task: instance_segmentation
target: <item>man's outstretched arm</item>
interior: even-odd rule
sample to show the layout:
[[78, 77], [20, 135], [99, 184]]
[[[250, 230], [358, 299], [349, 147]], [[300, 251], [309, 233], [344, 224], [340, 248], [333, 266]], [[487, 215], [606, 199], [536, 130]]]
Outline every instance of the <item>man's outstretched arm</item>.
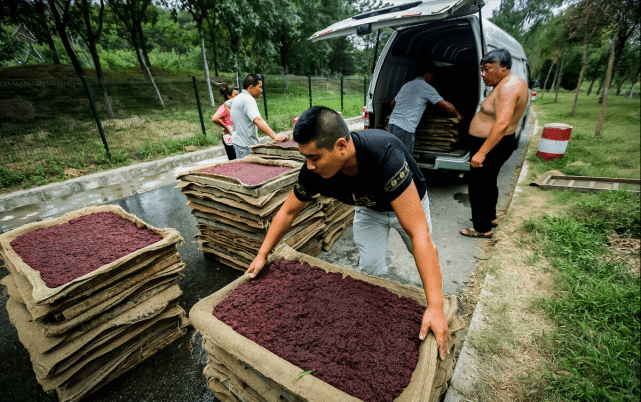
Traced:
[[450, 114], [456, 116], [459, 120], [460, 121], [463, 117], [458, 111], [455, 106], [451, 103], [443, 99], [436, 104], [446, 111]]
[[273, 131], [262, 117], [258, 117], [253, 120], [257, 127], [263, 132], [269, 136], [273, 139], [277, 141], [283, 141], [287, 140], [287, 136], [283, 134], [277, 134]]
[[432, 330], [439, 346], [439, 353], [442, 360], [449, 351], [447, 347], [450, 337], [447, 321], [444, 311], [444, 302], [442, 290], [442, 279], [440, 266], [437, 253], [430, 235], [426, 216], [413, 180], [411, 185], [397, 198], [391, 203], [401, 225], [409, 236], [412, 242], [414, 258], [422, 281], [428, 304], [423, 317], [419, 338], [423, 340], [427, 336], [428, 330]]
[[264, 241], [261, 246], [257, 255], [247, 271], [244, 272], [254, 278], [258, 273], [264, 267], [266, 259], [268, 255], [288, 231], [293, 221], [304, 208], [308, 202], [303, 202], [298, 199], [292, 190], [285, 202], [272, 221], [270, 225]]

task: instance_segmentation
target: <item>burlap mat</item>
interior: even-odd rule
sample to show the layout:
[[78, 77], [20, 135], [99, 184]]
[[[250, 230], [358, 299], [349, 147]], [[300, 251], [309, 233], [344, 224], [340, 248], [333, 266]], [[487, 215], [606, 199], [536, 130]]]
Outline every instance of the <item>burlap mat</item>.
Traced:
[[281, 190], [272, 192], [259, 197], [256, 197], [219, 188], [186, 181], [180, 181], [175, 188], [181, 190], [181, 192], [191, 192], [194, 194], [199, 194], [212, 200], [226, 199], [233, 202], [250, 204], [256, 207], [263, 207], [275, 198], [285, 198], [289, 192], [289, 185]]
[[[348, 395], [311, 375], [305, 376], [296, 381], [292, 381], [302, 370], [235, 332], [232, 328], [218, 320], [212, 313], [213, 307], [219, 303], [239, 285], [250, 280], [248, 276], [242, 276], [224, 288], [194, 305], [190, 311], [190, 318], [197, 330], [210, 340], [217, 346], [264, 377], [268, 378], [284, 390], [305, 401], [357, 401], [357, 399]], [[400, 397], [396, 399], [397, 402], [418, 401], [434, 401], [434, 382], [438, 369], [438, 346], [432, 333], [420, 345], [419, 361], [408, 386]], [[297, 252], [283, 244], [277, 248], [268, 259], [268, 264], [279, 258], [293, 259], [319, 267], [329, 272], [337, 272], [384, 287], [396, 294], [414, 299], [423, 305], [427, 305], [423, 289], [406, 286], [386, 279], [371, 276], [336, 266]], [[457, 307], [456, 296], [445, 296], [444, 307], [451, 333], [458, 329], [458, 323], [455, 314]], [[450, 341], [450, 348], [455, 345]]]
[[289, 160], [282, 160], [262, 158], [250, 155], [242, 159], [242, 162], [274, 166], [291, 167], [292, 169], [262, 183], [251, 185], [245, 184], [235, 178], [214, 174], [201, 172], [220, 165], [237, 162], [238, 161], [228, 161], [198, 166], [198, 167], [178, 174], [177, 179], [184, 181], [198, 184], [204, 186], [217, 187], [228, 191], [232, 191], [256, 197], [260, 197], [279, 190], [286, 186], [294, 183], [297, 179], [300, 168], [302, 163]]
[[[97, 286], [107, 278], [112, 276], [128, 264], [140, 257], [147, 258], [165, 247], [181, 243], [183, 239], [175, 229], [159, 229], [147, 224], [133, 215], [128, 213], [118, 206], [112, 205], [104, 205], [105, 206], [88, 207], [68, 213], [60, 217], [40, 222], [31, 223], [0, 235], [0, 250], [7, 266], [11, 272], [26, 278], [32, 287], [32, 297], [36, 304], [50, 304], [70, 296], [80, 291]], [[39, 273], [27, 265], [13, 249], [10, 244], [14, 239], [23, 234], [40, 228], [63, 224], [72, 219], [99, 211], [108, 211], [116, 214], [135, 223], [140, 227], [144, 226], [162, 236], [162, 240], [112, 262], [56, 288], [50, 288], [46, 286]]]

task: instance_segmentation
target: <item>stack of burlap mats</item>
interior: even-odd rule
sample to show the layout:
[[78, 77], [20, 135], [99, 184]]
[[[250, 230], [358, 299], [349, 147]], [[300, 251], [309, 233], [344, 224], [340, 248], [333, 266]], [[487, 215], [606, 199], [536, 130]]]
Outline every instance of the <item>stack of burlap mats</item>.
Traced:
[[[242, 159], [203, 166], [178, 174], [180, 182], [177, 186], [187, 198], [187, 203], [197, 221], [199, 250], [209, 254], [212, 258], [226, 265], [245, 272], [255, 257], [265, 237], [271, 221], [282, 205], [295, 184], [302, 163], [294, 160], [263, 158], [253, 154]], [[319, 197], [309, 203], [293, 222], [290, 228], [281, 241], [301, 252], [316, 256], [323, 250], [329, 250], [335, 241], [352, 222], [354, 207], [323, 197]], [[217, 173], [210, 173], [214, 168], [221, 167], [230, 168], [240, 163], [255, 165], [257, 171], [267, 166], [287, 168], [289, 169], [255, 184], [248, 184], [237, 178]], [[250, 169], [247, 176], [253, 175]]]
[[[208, 353], [208, 364], [204, 370], [208, 385], [220, 402], [279, 402], [284, 400], [295, 402], [356, 402], [360, 400], [313, 376], [313, 374], [301, 376], [303, 370], [236, 332], [228, 325], [216, 318], [212, 313], [213, 309], [239, 286], [250, 280], [248, 276], [242, 276], [219, 291], [199, 301], [189, 312], [190, 320], [203, 337], [203, 347]], [[449, 346], [450, 352], [443, 361], [438, 356], [438, 346], [436, 340], [431, 332], [419, 347], [419, 359], [409, 384], [395, 401], [400, 402], [438, 402], [445, 392], [454, 368], [454, 351], [459, 344], [458, 331], [461, 323], [456, 315], [457, 301], [455, 296], [446, 295], [444, 299], [444, 309], [451, 335]], [[298, 252], [285, 245], [280, 245], [270, 256], [267, 262], [269, 264], [281, 258], [303, 262], [321, 268], [327, 272], [334, 272], [383, 287], [400, 296], [412, 298], [425, 306], [426, 301], [423, 289], [403, 285], [387, 279], [371, 276], [334, 265]]]
[[415, 147], [415, 151], [432, 151], [449, 152], [455, 150], [459, 141], [459, 137], [456, 118], [432, 117], [423, 117], [416, 130]]
[[250, 147], [250, 154], [266, 158], [272, 158], [290, 160], [302, 162], [306, 159], [304, 157], [299, 151], [297, 143], [292, 139], [281, 142], [274, 141], [263, 144], [255, 145]]
[[[6, 307], [11, 321], [16, 327], [20, 341], [29, 352], [37, 380], [47, 392], [55, 389], [61, 401], [76, 401], [95, 391], [186, 333], [189, 322], [183, 309], [178, 306], [177, 298], [182, 294], [176, 280], [184, 266], [177, 251], [177, 245], [183, 241], [181, 235], [173, 229], [158, 229], [146, 224], [117, 206], [101, 206], [82, 209], [51, 220], [29, 224], [0, 235], [0, 252], [10, 274], [0, 281], [7, 289], [9, 297]], [[111, 212], [135, 224], [138, 228], [145, 227], [159, 235], [162, 239], [54, 288], [47, 287], [40, 272], [28, 266], [10, 244], [23, 235], [42, 229], [65, 224], [72, 219], [103, 211]], [[71, 248], [78, 245], [65, 244], [65, 238], [59, 238], [58, 248]], [[91, 243], [93, 233], [86, 233], [87, 242]]]
[[[415, 152], [450, 152], [456, 149], [460, 140], [457, 124], [457, 118], [436, 117], [424, 115], [418, 125], [415, 134], [415, 143], [414, 148]], [[385, 129], [388, 130], [389, 115], [385, 121]]]

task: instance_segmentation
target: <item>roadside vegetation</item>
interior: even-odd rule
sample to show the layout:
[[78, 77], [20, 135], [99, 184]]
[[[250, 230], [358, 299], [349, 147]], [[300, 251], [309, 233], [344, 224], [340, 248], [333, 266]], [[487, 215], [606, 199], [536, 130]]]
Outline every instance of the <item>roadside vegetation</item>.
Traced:
[[[639, 192], [613, 191], [593, 193], [543, 189], [529, 185], [539, 175], [550, 170], [560, 170], [563, 174], [639, 178], [639, 105], [639, 98], [610, 97], [607, 124], [601, 138], [593, 138], [598, 115], [598, 98], [581, 96], [577, 116], [570, 117], [574, 93], [560, 93], [557, 104], [548, 94], [532, 104], [540, 125], [530, 144], [526, 179], [518, 186], [508, 213], [502, 218], [494, 238], [486, 243], [488, 259], [477, 267], [475, 288], [467, 296], [470, 306], [478, 301], [481, 283], [488, 293], [481, 300], [485, 326], [470, 342], [480, 356], [479, 394], [469, 396], [478, 401], [638, 401], [641, 397], [640, 332], [641, 285], [639, 278], [641, 224]], [[535, 156], [544, 124], [561, 122], [574, 126], [565, 157], [546, 163]]]
[[[27, 80], [31, 77], [41, 80], [30, 85], [5, 87], [0, 98], [0, 104], [9, 106], [2, 114], [6, 117], [0, 119], [0, 192], [32, 187], [131, 164], [203, 149], [219, 144], [223, 129], [211, 123], [211, 117], [223, 101], [217, 85], [214, 92], [215, 106], [211, 106], [207, 98], [207, 89], [201, 77], [197, 77], [206, 135], [203, 135], [193, 83], [189, 71], [168, 71], [154, 68], [155, 73], [163, 78], [155, 80], [165, 102], [161, 106], [150, 84], [130, 76], [133, 72], [121, 69], [122, 76], [113, 76], [111, 71], [105, 82], [109, 86], [114, 117], [108, 118], [102, 98], [95, 98], [102, 125], [111, 154], [108, 158], [84, 89], [71, 70], [54, 66], [36, 68], [24, 67], [3, 69], [15, 79]], [[258, 102], [259, 109], [272, 129], [278, 132], [292, 130], [293, 120], [309, 106], [309, 77], [277, 76], [266, 76], [267, 111], [262, 96]], [[324, 105], [342, 111], [344, 117], [359, 116], [363, 104], [364, 77], [348, 77], [344, 79], [342, 104], [339, 79], [312, 77], [312, 100], [314, 105]], [[234, 76], [215, 77], [215, 83], [222, 85], [234, 82]]]

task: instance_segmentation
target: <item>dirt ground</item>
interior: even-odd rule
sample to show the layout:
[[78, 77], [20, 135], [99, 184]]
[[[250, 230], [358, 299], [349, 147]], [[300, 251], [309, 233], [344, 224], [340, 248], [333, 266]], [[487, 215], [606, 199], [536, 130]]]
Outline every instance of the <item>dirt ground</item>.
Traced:
[[[483, 262], [477, 265], [469, 290], [463, 297], [467, 312], [468, 323], [479, 299], [482, 306], [486, 325], [469, 339], [479, 356], [478, 373], [484, 373], [478, 378], [476, 395], [468, 395], [470, 401], [491, 401], [502, 402], [554, 400], [544, 390], [545, 384], [540, 381], [540, 374], [547, 371], [546, 362], [554, 369], [554, 361], [547, 346], [551, 338], [547, 335], [554, 331], [554, 326], [537, 305], [539, 299], [554, 297], [553, 276], [552, 270], [544, 257], [538, 254], [532, 245], [531, 238], [522, 226], [529, 219], [547, 215], [552, 216], [560, 214], [559, 210], [551, 207], [550, 194], [538, 187], [528, 186], [534, 177], [530, 177], [517, 187], [508, 213], [499, 218], [500, 222], [493, 239], [485, 241]], [[610, 244], [616, 258], [626, 261], [635, 275], [639, 276], [639, 239], [612, 237]], [[479, 296], [483, 287], [486, 291], [481, 300]], [[494, 276], [491, 280], [485, 281], [487, 274]], [[565, 372], [556, 372], [561, 376]]]

